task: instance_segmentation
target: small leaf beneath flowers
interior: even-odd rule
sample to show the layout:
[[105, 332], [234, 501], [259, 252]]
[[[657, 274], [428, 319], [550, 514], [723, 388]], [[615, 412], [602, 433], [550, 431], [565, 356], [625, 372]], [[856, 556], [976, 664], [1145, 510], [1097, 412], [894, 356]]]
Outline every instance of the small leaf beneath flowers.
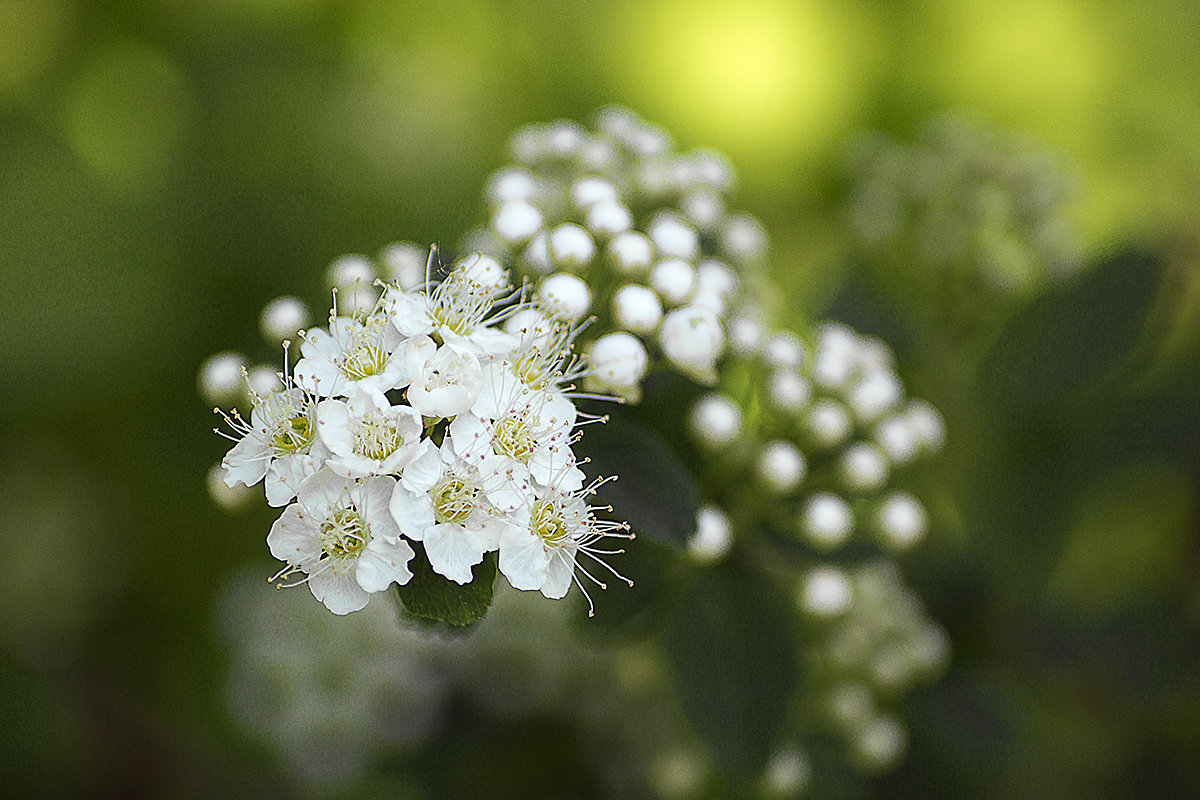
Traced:
[[434, 572], [420, 543], [411, 543], [415, 554], [409, 565], [413, 577], [405, 584], [398, 587], [398, 594], [406, 610], [416, 617], [441, 621], [453, 626], [469, 626], [481, 620], [492, 603], [494, 582], [497, 572], [496, 553], [485, 554], [483, 561], [472, 568], [472, 582], [461, 585]]

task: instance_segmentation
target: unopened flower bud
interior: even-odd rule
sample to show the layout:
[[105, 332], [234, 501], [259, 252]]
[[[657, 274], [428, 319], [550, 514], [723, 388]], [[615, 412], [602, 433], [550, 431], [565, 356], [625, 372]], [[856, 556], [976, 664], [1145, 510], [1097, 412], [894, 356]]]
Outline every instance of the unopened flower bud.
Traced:
[[616, 389], [628, 389], [638, 385], [645, 373], [648, 359], [645, 349], [637, 338], [625, 332], [614, 332], [603, 336], [593, 343], [589, 355], [589, 362], [593, 375], [602, 385]]
[[675, 214], [665, 213], [655, 218], [650, 224], [647, 232], [659, 252], [666, 256], [672, 256], [693, 261], [699, 253], [699, 240], [695, 230]]
[[543, 222], [542, 213], [528, 201], [519, 200], [503, 203], [492, 218], [492, 227], [502, 240], [511, 245], [527, 242], [541, 229]]
[[764, 337], [764, 328], [760, 320], [751, 316], [739, 316], [730, 320], [728, 324], [728, 333], [731, 351], [740, 356], [750, 356], [760, 351]]
[[606, 250], [609, 261], [615, 271], [621, 274], [632, 275], [641, 274], [648, 270], [653, 260], [654, 251], [652, 242], [643, 234], [633, 231], [629, 231], [616, 235], [609, 243]]
[[494, 291], [501, 291], [508, 287], [508, 273], [496, 259], [490, 256], [479, 253], [475, 253], [466, 257], [459, 262], [456, 268], [463, 271], [464, 275], [476, 284], [490, 288]]
[[794, 414], [803, 409], [809, 402], [811, 395], [811, 386], [805, 378], [794, 370], [783, 369], [773, 372], [767, 380], [766, 393], [769, 404], [774, 408], [785, 413]]
[[266, 341], [273, 345], [278, 345], [286, 339], [295, 339], [297, 332], [309, 324], [309, 312], [307, 306], [298, 298], [291, 296], [282, 296], [273, 300], [265, 306], [260, 316], [260, 329]]
[[804, 346], [795, 334], [786, 331], [776, 333], [769, 338], [763, 347], [763, 359], [769, 366], [782, 367], [798, 368], [804, 363], [805, 357]]
[[941, 448], [945, 438], [945, 423], [940, 413], [928, 402], [921, 400], [912, 400], [907, 405], [903, 413], [915, 430], [921, 443], [921, 448], [927, 452], [936, 452]]
[[561, 269], [577, 271], [587, 266], [595, 255], [595, 244], [587, 230], [575, 224], [567, 223], [558, 226], [550, 232], [548, 239], [549, 256], [552, 264]]
[[889, 473], [889, 465], [884, 455], [875, 445], [864, 442], [857, 442], [844, 450], [839, 466], [839, 472], [846, 487], [852, 491], [865, 494], [876, 491], [884, 486], [887, 481]]
[[704, 564], [712, 563], [722, 558], [728, 551], [732, 542], [731, 527], [728, 517], [719, 509], [713, 506], [707, 506], [700, 509], [697, 515], [697, 529], [687, 543], [688, 553], [698, 562]]
[[225, 351], [210, 356], [202, 365], [198, 374], [198, 388], [206, 403], [216, 406], [231, 406], [244, 396], [244, 385], [243, 371], [246, 362], [243, 356], [235, 352]]
[[538, 288], [538, 297], [547, 312], [568, 322], [578, 321], [587, 313], [591, 301], [590, 292], [585, 282], [577, 276], [567, 273], [557, 273], [546, 278]]
[[823, 399], [814, 403], [809, 410], [806, 423], [807, 430], [815, 446], [824, 449], [831, 448], [845, 441], [852, 431], [853, 425], [849, 413], [843, 405], [831, 399]]
[[576, 209], [582, 211], [587, 209], [596, 204], [606, 202], [612, 203], [619, 202], [619, 194], [616, 187], [606, 179], [594, 176], [589, 176], [577, 180], [570, 188], [572, 202]]
[[874, 430], [873, 439], [891, 462], [898, 466], [906, 465], [914, 459], [921, 444], [915, 427], [906, 414], [889, 416], [877, 424]]
[[832, 566], [816, 568], [807, 573], [801, 583], [797, 598], [797, 604], [801, 611], [819, 618], [830, 618], [838, 616], [850, 608], [852, 601], [852, 593], [850, 581], [842, 569]]
[[906, 493], [896, 492], [885, 497], [876, 511], [875, 520], [877, 530], [884, 543], [895, 550], [906, 550], [923, 537], [927, 529], [927, 517], [924, 507], [913, 496]]
[[724, 337], [719, 323], [711, 311], [691, 306], [684, 306], [669, 313], [664, 319], [659, 331], [659, 336], [663, 352], [672, 363], [702, 378], [708, 378], [723, 349]]
[[588, 208], [585, 217], [585, 224], [588, 230], [599, 237], [606, 238], [629, 230], [633, 225], [633, 216], [626, 206], [616, 201], [603, 201], [594, 204]]
[[622, 287], [613, 294], [612, 305], [614, 317], [618, 325], [635, 333], [646, 335], [652, 333], [658, 326], [662, 319], [663, 311], [659, 296], [652, 290], [647, 287], [635, 284], [629, 284]]
[[776, 493], [785, 494], [795, 489], [803, 479], [806, 473], [806, 462], [799, 450], [789, 442], [777, 440], [767, 443], [759, 459], [758, 468], [759, 477], [766, 486]]
[[246, 384], [250, 392], [262, 396], [267, 395], [282, 388], [282, 384], [277, 368], [267, 364], [259, 364], [247, 371]]
[[740, 432], [742, 417], [740, 409], [728, 397], [714, 393], [702, 397], [693, 407], [689, 417], [689, 424], [693, 434], [699, 442], [713, 448], [725, 447], [733, 442]]
[[397, 283], [404, 290], [412, 290], [426, 281], [426, 269], [429, 258], [429, 249], [411, 242], [397, 242], [385, 246], [380, 253], [379, 260], [386, 280]]
[[800, 522], [801, 531], [807, 540], [816, 548], [822, 550], [831, 550], [843, 544], [853, 530], [854, 520], [849, 504], [842, 498], [834, 494], [820, 493], [809, 498], [802, 512]]
[[535, 198], [537, 191], [537, 184], [534, 178], [527, 170], [520, 168], [508, 168], [493, 175], [489, 182], [487, 193], [488, 200], [494, 205], [498, 206], [513, 201], [529, 201]]
[[650, 284], [662, 297], [668, 306], [677, 306], [687, 301], [696, 287], [696, 270], [690, 263], [680, 258], [667, 258], [657, 263], [651, 271]]
[[897, 407], [902, 399], [903, 389], [893, 373], [877, 369], [866, 372], [851, 388], [846, 397], [847, 405], [855, 418], [861, 424], [868, 424], [876, 420], [884, 413]]

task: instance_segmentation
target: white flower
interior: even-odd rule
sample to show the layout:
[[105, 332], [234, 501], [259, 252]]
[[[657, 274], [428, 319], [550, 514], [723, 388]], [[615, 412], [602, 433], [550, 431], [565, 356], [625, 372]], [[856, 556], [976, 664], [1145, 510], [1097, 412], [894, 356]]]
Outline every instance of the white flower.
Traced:
[[500, 537], [499, 569], [516, 589], [539, 590], [546, 597], [556, 600], [566, 595], [572, 582], [578, 583], [589, 603], [589, 616], [592, 612], [590, 596], [575, 574], [577, 568], [602, 589], [607, 585], [593, 577], [579, 561], [580, 554], [586, 554], [632, 586], [632, 582], [615, 572], [600, 556], [624, 551], [610, 551], [597, 548], [595, 544], [607, 537], [632, 538], [625, 524], [596, 519], [584, 499], [595, 491], [598, 482], [584, 489], [567, 493], [554, 488], [541, 495], [530, 505], [514, 512]]
[[314, 596], [335, 614], [344, 614], [361, 609], [367, 604], [370, 594], [384, 590], [393, 582], [403, 585], [412, 577], [407, 565], [413, 555], [412, 548], [400, 538], [400, 531], [386, 508], [396, 480], [385, 476], [369, 478], [359, 483], [346, 480], [327, 470], [321, 470], [300, 485], [297, 503], [288, 506], [272, 527], [267, 541], [273, 556], [289, 563], [273, 580], [282, 580], [298, 573], [307, 573], [298, 583], [307, 583]]
[[250, 487], [266, 477], [265, 488], [268, 504], [279, 507], [290, 501], [302, 481], [315, 471], [328, 452], [317, 439], [316, 404], [311, 396], [299, 389], [290, 389], [257, 396], [249, 425], [236, 412], [225, 418], [237, 435], [237, 443], [222, 460], [226, 485], [232, 488], [240, 483]]
[[439, 449], [426, 439], [420, 447], [419, 455], [406, 467], [390, 498], [391, 515], [405, 536], [424, 543], [426, 554], [434, 571], [460, 584], [469, 583], [472, 578], [472, 567], [481, 562], [485, 553], [497, 547], [503, 521], [495, 515], [484, 494], [477, 470], [456, 454], [446, 443]]
[[442, 341], [464, 343], [482, 336], [477, 343], [482, 347], [488, 338], [500, 334], [488, 328], [486, 320], [495, 303], [496, 297], [507, 285], [507, 275], [491, 257], [480, 256], [466, 259], [439, 284], [428, 291], [403, 291], [394, 286], [385, 291], [381, 307], [397, 330], [406, 337], [436, 334]]
[[406, 359], [412, 380], [407, 392], [409, 405], [426, 417], [450, 417], [468, 410], [478, 397], [482, 382], [481, 366], [476, 355], [464, 346], [448, 343], [438, 347], [427, 335], [408, 340], [406, 351]]
[[671, 362], [699, 378], [709, 380], [714, 379], [713, 368], [723, 349], [724, 339], [720, 324], [710, 310], [692, 306], [684, 306], [669, 313], [663, 321], [659, 331], [659, 337], [664, 353]]
[[331, 318], [329, 331], [319, 329], [307, 331], [301, 350], [302, 357], [294, 369], [295, 381], [298, 386], [320, 397], [343, 396], [352, 386], [362, 383], [383, 392], [404, 386], [407, 381], [403, 359], [397, 350], [403, 338], [383, 317], [371, 315], [363, 319], [348, 317]]
[[360, 385], [351, 390], [346, 401], [334, 399], [322, 401], [317, 408], [318, 435], [334, 455], [327, 462], [330, 469], [342, 477], [354, 478], [398, 473], [414, 455], [423, 427], [420, 415], [409, 406], [392, 406], [384, 395], [376, 389]]

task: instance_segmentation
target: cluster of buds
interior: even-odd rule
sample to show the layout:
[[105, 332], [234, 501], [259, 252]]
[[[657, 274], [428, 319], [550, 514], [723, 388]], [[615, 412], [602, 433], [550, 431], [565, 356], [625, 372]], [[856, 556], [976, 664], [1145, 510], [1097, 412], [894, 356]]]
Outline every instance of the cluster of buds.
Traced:
[[650, 365], [662, 362], [704, 383], [715, 382], [717, 363], [726, 345], [722, 321], [739, 296], [739, 278], [763, 262], [767, 242], [761, 224], [751, 215], [728, 211], [728, 198], [734, 184], [734, 172], [722, 158], [708, 151], [676, 153], [667, 134], [623, 109], [609, 108], [599, 113], [594, 133], [568, 120], [529, 126], [517, 132], [510, 144], [516, 163], [493, 173], [486, 192], [489, 221], [467, 237], [466, 248], [487, 253], [512, 266], [536, 284], [542, 312], [579, 320], [590, 314], [597, 319], [587, 343], [593, 371], [588, 385], [635, 400], [640, 396], [640, 384]]
[[809, 679], [808, 703], [819, 727], [842, 743], [854, 765], [866, 773], [878, 773], [895, 765], [905, 750], [907, 733], [896, 711], [905, 692], [936, 677], [946, 666], [950, 644], [943, 629], [925, 617], [919, 599], [905, 587], [893, 564], [875, 560], [845, 570], [831, 563], [815, 567], [806, 574], [797, 593], [797, 604], [809, 622], [810, 638], [815, 643], [808, 653]]
[[[893, 487], [898, 472], [941, 449], [945, 427], [939, 413], [926, 401], [906, 398], [887, 346], [877, 339], [861, 336], [839, 323], [826, 323], [816, 328], [809, 343], [785, 331], [766, 336], [752, 319], [732, 319], [731, 332], [736, 356], [731, 358], [717, 391], [702, 394], [689, 411], [689, 427], [716, 486], [733, 486], [722, 475], [751, 474], [770, 502], [744, 505], [732, 494], [714, 499], [741, 510], [742, 527], [766, 524], [805, 543], [814, 554], [837, 552], [859, 535], [889, 552], [900, 552], [914, 545], [926, 532], [927, 515], [919, 499]], [[692, 550], [703, 560], [721, 555], [728, 546], [728, 525], [724, 539], [713, 532], [721, 529], [706, 521], [717, 509], [702, 510]], [[745, 481], [736, 484], [744, 495]]]
[[[580, 425], [599, 418], [579, 414], [572, 399], [575, 382], [588, 372], [573, 350], [577, 326], [552, 315], [535, 328], [510, 324], [531, 310], [496, 260], [477, 254], [460, 261], [442, 282], [406, 288], [398, 281], [361, 292], [372, 299], [368, 312], [360, 301], [339, 315], [336, 290], [328, 328], [301, 331], [300, 359], [289, 368], [289, 341], [284, 342], [284, 369], [265, 391], [244, 372], [252, 407], [248, 421], [236, 410], [223, 414], [235, 444], [220, 464], [226, 487], [263, 485], [268, 504], [285, 509], [266, 539], [273, 555], [287, 564], [273, 579], [287, 585], [304, 584], [334, 613], [343, 614], [365, 607], [371, 594], [411, 579], [409, 565], [418, 542], [433, 571], [456, 584], [468, 584], [485, 554], [498, 550], [498, 568], [514, 587], [561, 599], [582, 574], [603, 587], [581, 562], [583, 555], [606, 568], [602, 539], [631, 536], [625, 524], [599, 519], [587, 500], [604, 481], [587, 481], [573, 452]], [[215, 362], [228, 372], [229, 357], [221, 356]], [[346, 272], [343, 258], [333, 272]]]
[[851, 157], [850, 230], [868, 259], [904, 279], [922, 303], [943, 306], [971, 298], [1027, 297], [1046, 284], [1075, 273], [1080, 263], [1080, 246], [1065, 208], [1075, 189], [1062, 164], [1023, 137], [989, 130], [959, 117], [935, 118], [913, 145], [901, 144], [880, 133], [863, 138]]

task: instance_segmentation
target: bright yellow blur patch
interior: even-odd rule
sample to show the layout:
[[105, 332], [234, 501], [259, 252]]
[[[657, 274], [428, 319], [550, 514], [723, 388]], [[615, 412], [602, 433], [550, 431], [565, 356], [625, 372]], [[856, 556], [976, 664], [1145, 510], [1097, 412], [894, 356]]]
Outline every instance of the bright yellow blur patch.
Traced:
[[630, 9], [632, 35], [621, 55], [625, 81], [650, 116], [653, 108], [668, 109], [705, 140], [726, 150], [741, 165], [747, 161], [776, 162], [782, 157], [810, 154], [830, 144], [846, 127], [861, 73], [863, 26], [845, 10], [824, 3], [753, 0], [738, 4], [694, 0], [663, 3], [651, 11], [639, 5]]

